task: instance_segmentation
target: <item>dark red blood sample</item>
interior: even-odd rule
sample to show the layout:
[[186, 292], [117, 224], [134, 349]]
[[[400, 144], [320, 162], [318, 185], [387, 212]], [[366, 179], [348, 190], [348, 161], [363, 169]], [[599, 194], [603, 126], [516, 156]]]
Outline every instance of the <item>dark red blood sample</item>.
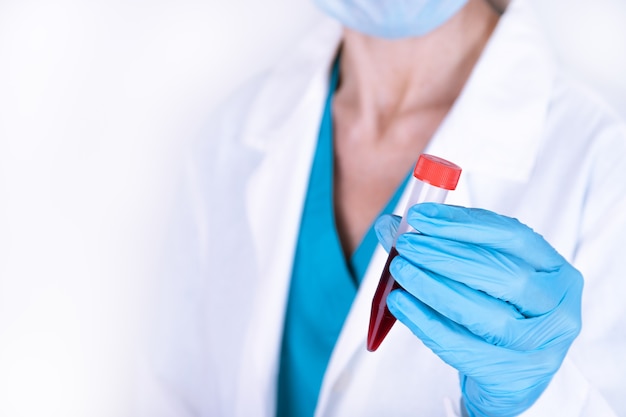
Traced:
[[392, 291], [401, 287], [389, 272], [390, 262], [399, 254], [393, 246], [390, 251], [377, 288], [373, 299], [372, 304], [367, 343], [367, 349], [371, 352], [376, 351], [392, 327], [396, 320], [395, 316], [392, 315], [387, 306], [387, 297]]

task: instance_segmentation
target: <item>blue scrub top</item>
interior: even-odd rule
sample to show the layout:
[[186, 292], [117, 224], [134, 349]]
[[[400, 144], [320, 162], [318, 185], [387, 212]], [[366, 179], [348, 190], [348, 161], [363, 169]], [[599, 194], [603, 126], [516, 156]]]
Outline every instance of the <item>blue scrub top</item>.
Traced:
[[[335, 222], [333, 196], [333, 147], [332, 98], [338, 82], [338, 59], [333, 68], [328, 96], [326, 101], [304, 207], [295, 256], [282, 340], [277, 396], [277, 417], [313, 417], [323, 377], [333, 349], [377, 243], [373, 225], [369, 229], [362, 241], [348, 261], [344, 255]], [[409, 177], [407, 177], [382, 212], [392, 212]]]

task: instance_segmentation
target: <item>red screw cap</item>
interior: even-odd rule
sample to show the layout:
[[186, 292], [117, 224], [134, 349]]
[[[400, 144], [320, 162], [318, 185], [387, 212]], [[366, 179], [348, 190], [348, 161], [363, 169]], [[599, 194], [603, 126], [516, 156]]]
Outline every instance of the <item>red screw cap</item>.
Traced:
[[455, 164], [444, 159], [428, 154], [421, 154], [415, 166], [414, 173], [414, 177], [422, 181], [437, 187], [449, 190], [453, 190], [456, 188], [461, 172], [461, 168]]

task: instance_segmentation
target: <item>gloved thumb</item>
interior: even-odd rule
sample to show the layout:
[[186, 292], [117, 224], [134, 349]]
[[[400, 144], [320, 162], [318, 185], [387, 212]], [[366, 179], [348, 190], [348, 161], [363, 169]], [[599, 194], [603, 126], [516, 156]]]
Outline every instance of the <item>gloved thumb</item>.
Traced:
[[395, 237], [401, 220], [400, 216], [385, 214], [378, 218], [374, 225], [377, 238], [380, 243], [387, 252], [389, 252], [394, 243]]

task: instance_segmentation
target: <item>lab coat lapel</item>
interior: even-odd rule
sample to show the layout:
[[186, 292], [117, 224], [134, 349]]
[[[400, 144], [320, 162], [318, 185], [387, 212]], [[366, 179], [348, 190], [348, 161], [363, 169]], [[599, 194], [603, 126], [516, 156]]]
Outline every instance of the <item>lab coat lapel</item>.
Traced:
[[520, 182], [526, 181], [533, 169], [550, 103], [550, 97], [556, 72], [556, 65], [531, 5], [526, 1], [514, 1], [501, 19], [461, 94], [428, 147], [430, 152], [459, 164], [464, 170], [463, 178], [478, 173]]
[[286, 65], [298, 62], [301, 66], [295, 69], [278, 65], [268, 80], [255, 103], [255, 110], [250, 113], [257, 116], [245, 127], [244, 143], [264, 153], [264, 158], [257, 171], [252, 174], [246, 189], [246, 206], [258, 264], [259, 291], [253, 309], [254, 314], [249, 327], [240, 371], [235, 414], [239, 416], [273, 416], [275, 412], [276, 384], [285, 308], [292, 268], [292, 261], [298, 234], [302, 209], [327, 89], [331, 63], [340, 34], [339, 27], [333, 23], [321, 27], [314, 37], [317, 41], [305, 40]]

